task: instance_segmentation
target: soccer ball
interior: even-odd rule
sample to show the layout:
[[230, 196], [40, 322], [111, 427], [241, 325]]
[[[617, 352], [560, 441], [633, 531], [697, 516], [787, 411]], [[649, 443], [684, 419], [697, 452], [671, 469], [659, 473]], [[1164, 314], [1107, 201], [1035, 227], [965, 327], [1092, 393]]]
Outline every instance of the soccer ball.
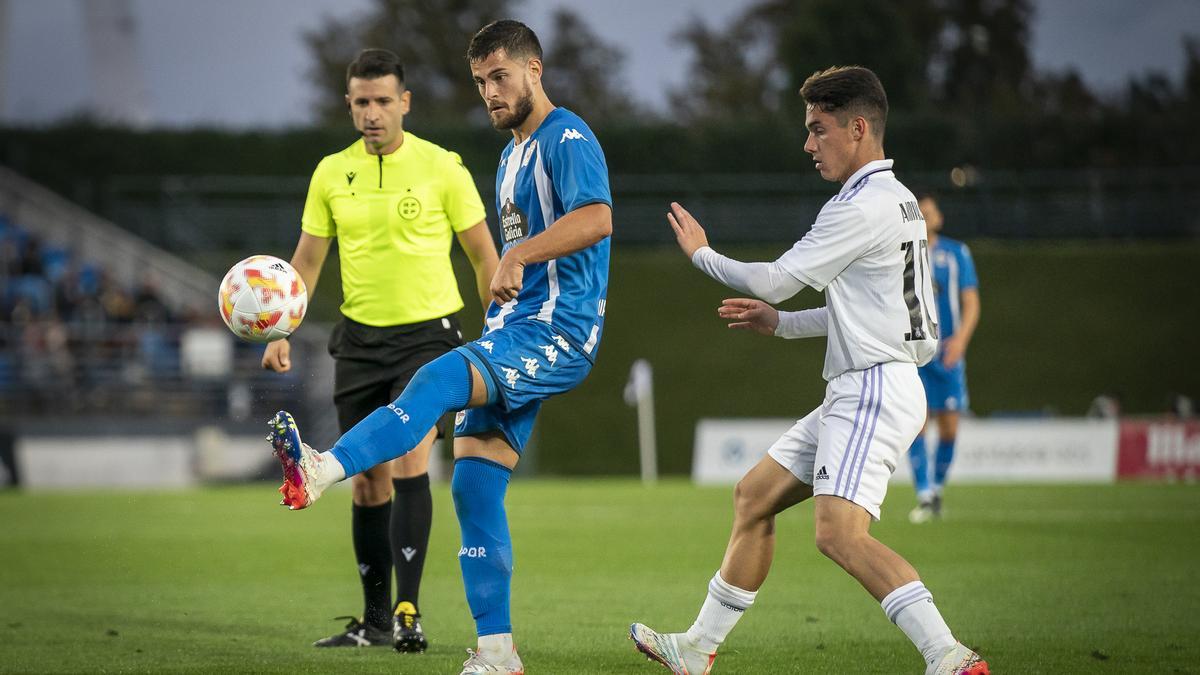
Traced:
[[269, 255], [254, 255], [235, 264], [224, 277], [218, 293], [218, 307], [224, 322], [235, 335], [250, 342], [263, 343], [287, 337], [301, 324], [307, 308], [307, 293], [304, 281], [288, 262]]

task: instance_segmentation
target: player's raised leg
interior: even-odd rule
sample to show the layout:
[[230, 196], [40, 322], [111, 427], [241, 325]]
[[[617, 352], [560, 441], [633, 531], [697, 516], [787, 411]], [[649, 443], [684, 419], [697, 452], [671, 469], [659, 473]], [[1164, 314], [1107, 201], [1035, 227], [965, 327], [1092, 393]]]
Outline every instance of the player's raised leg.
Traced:
[[[486, 389], [477, 370], [456, 350], [445, 354], [419, 369], [397, 400], [388, 406], [379, 408], [344, 434], [330, 450], [320, 453], [300, 442], [299, 432], [291, 415], [283, 411], [272, 420], [272, 433], [269, 437], [283, 466], [285, 483], [281, 490], [284, 494], [284, 503], [293, 509], [301, 509], [310, 505], [332, 484], [384, 462], [406, 454], [421, 442], [440, 417], [451, 411], [463, 410], [470, 405], [482, 405], [487, 399]], [[478, 399], [471, 397], [474, 390]]]
[[678, 675], [700, 675], [711, 670], [717, 650], [754, 600], [770, 569], [775, 550], [775, 515], [812, 496], [812, 488], [799, 480], [774, 457], [768, 456], [762, 460], [739, 481], [734, 492], [734, 524], [721, 567], [709, 582], [707, 595], [692, 626], [683, 633], [660, 633], [641, 623], [631, 625], [630, 636], [638, 650]]

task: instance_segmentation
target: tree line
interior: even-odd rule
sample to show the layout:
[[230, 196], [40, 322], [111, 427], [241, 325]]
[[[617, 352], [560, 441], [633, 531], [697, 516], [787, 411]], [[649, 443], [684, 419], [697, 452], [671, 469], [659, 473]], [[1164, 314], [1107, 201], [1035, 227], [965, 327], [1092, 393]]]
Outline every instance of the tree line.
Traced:
[[[1055, 167], [1190, 164], [1200, 157], [1200, 138], [1188, 128], [1200, 115], [1200, 41], [1191, 36], [1183, 42], [1184, 76], [1178, 84], [1159, 72], [1132, 77], [1121, 92], [1098, 93], [1090, 90], [1077, 71], [1046, 72], [1035, 69], [1029, 48], [1035, 5], [1029, 0], [760, 0], [720, 27], [693, 15], [671, 36], [689, 56], [688, 78], [668, 93], [669, 111], [655, 111], [634, 98], [624, 83], [625, 60], [620, 49], [597, 34], [578, 13], [559, 7], [544, 39], [547, 87], [556, 102], [578, 110], [597, 128], [684, 126], [705, 137], [734, 126], [784, 139], [782, 147], [795, 150], [788, 130], [804, 112], [797, 91], [807, 76], [831, 64], [860, 64], [875, 69], [887, 87], [894, 117], [905, 130], [923, 129], [940, 137], [922, 140], [954, 145], [954, 151], [938, 153], [955, 163], [1018, 167], [1025, 163]], [[487, 124], [477, 97], [467, 78], [464, 54], [472, 32], [493, 19], [519, 15], [519, 0], [376, 0], [362, 15], [330, 20], [305, 36], [312, 58], [315, 117], [323, 124], [344, 124], [344, 68], [361, 46], [383, 46], [397, 51], [405, 61], [410, 82], [420, 95], [411, 117], [414, 125]]]

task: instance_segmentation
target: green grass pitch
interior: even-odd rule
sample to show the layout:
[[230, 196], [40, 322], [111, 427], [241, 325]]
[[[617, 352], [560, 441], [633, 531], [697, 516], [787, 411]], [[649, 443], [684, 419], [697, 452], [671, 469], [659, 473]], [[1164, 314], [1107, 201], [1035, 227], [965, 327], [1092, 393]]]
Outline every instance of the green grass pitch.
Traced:
[[[331, 617], [358, 612], [361, 604], [349, 539], [349, 490], [335, 490], [310, 510], [293, 514], [275, 506], [273, 487], [266, 484], [165, 493], [0, 493], [0, 672], [306, 672], [455, 673], [475, 639], [456, 564], [457, 530], [446, 485], [435, 487], [435, 525], [421, 601], [432, 646], [424, 655], [398, 655], [389, 649], [317, 650], [308, 643], [341, 627]], [[1122, 484], [1113, 486], [951, 486], [945, 521], [921, 526], [908, 525], [909, 490], [895, 487], [873, 533], [914, 562], [959, 639], [981, 650], [997, 673], [1198, 673], [1200, 664], [1200, 486]], [[516, 549], [513, 609], [517, 643], [530, 674], [666, 673], [640, 656], [626, 638], [628, 623], [638, 620], [664, 630], [686, 629], [721, 558], [731, 516], [730, 488], [696, 488], [679, 480], [648, 489], [626, 480], [516, 480], [511, 486], [507, 503]], [[924, 669], [916, 652], [867, 594], [812, 546], [811, 506], [802, 504], [780, 518], [775, 568], [754, 605], [722, 648], [715, 673], [921, 673]]]

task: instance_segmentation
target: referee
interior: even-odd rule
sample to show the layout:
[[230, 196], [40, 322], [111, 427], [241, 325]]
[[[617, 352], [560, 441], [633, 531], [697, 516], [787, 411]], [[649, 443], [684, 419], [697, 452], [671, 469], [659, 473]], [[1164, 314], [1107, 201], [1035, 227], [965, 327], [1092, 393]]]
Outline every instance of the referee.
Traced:
[[[362, 138], [339, 153], [324, 157], [314, 172], [304, 208], [300, 238], [291, 262], [313, 294], [333, 237], [337, 237], [343, 295], [342, 316], [330, 338], [329, 351], [335, 360], [334, 400], [342, 433], [378, 408], [395, 399], [420, 366], [463, 343], [456, 313], [463, 305], [449, 257], [452, 235], [458, 240], [474, 268], [478, 296], [485, 308], [490, 302], [489, 285], [499, 258], [486, 224], [484, 207], [473, 181], [458, 155], [403, 130], [403, 117], [409, 111], [411, 94], [405, 87], [403, 67], [397, 55], [384, 49], [365, 49], [347, 67], [347, 108]], [[364, 615], [352, 619], [341, 632], [313, 643], [320, 647], [392, 645], [400, 652], [420, 652], [428, 645], [419, 622], [418, 594], [431, 524], [432, 506], [427, 469], [431, 445], [443, 429], [443, 419], [411, 453], [353, 477], [352, 537], [364, 596]], [[262, 366], [280, 373], [290, 370], [290, 347], [286, 339], [269, 343], [262, 358]], [[394, 565], [397, 588], [396, 603], [391, 604], [390, 573]]]

